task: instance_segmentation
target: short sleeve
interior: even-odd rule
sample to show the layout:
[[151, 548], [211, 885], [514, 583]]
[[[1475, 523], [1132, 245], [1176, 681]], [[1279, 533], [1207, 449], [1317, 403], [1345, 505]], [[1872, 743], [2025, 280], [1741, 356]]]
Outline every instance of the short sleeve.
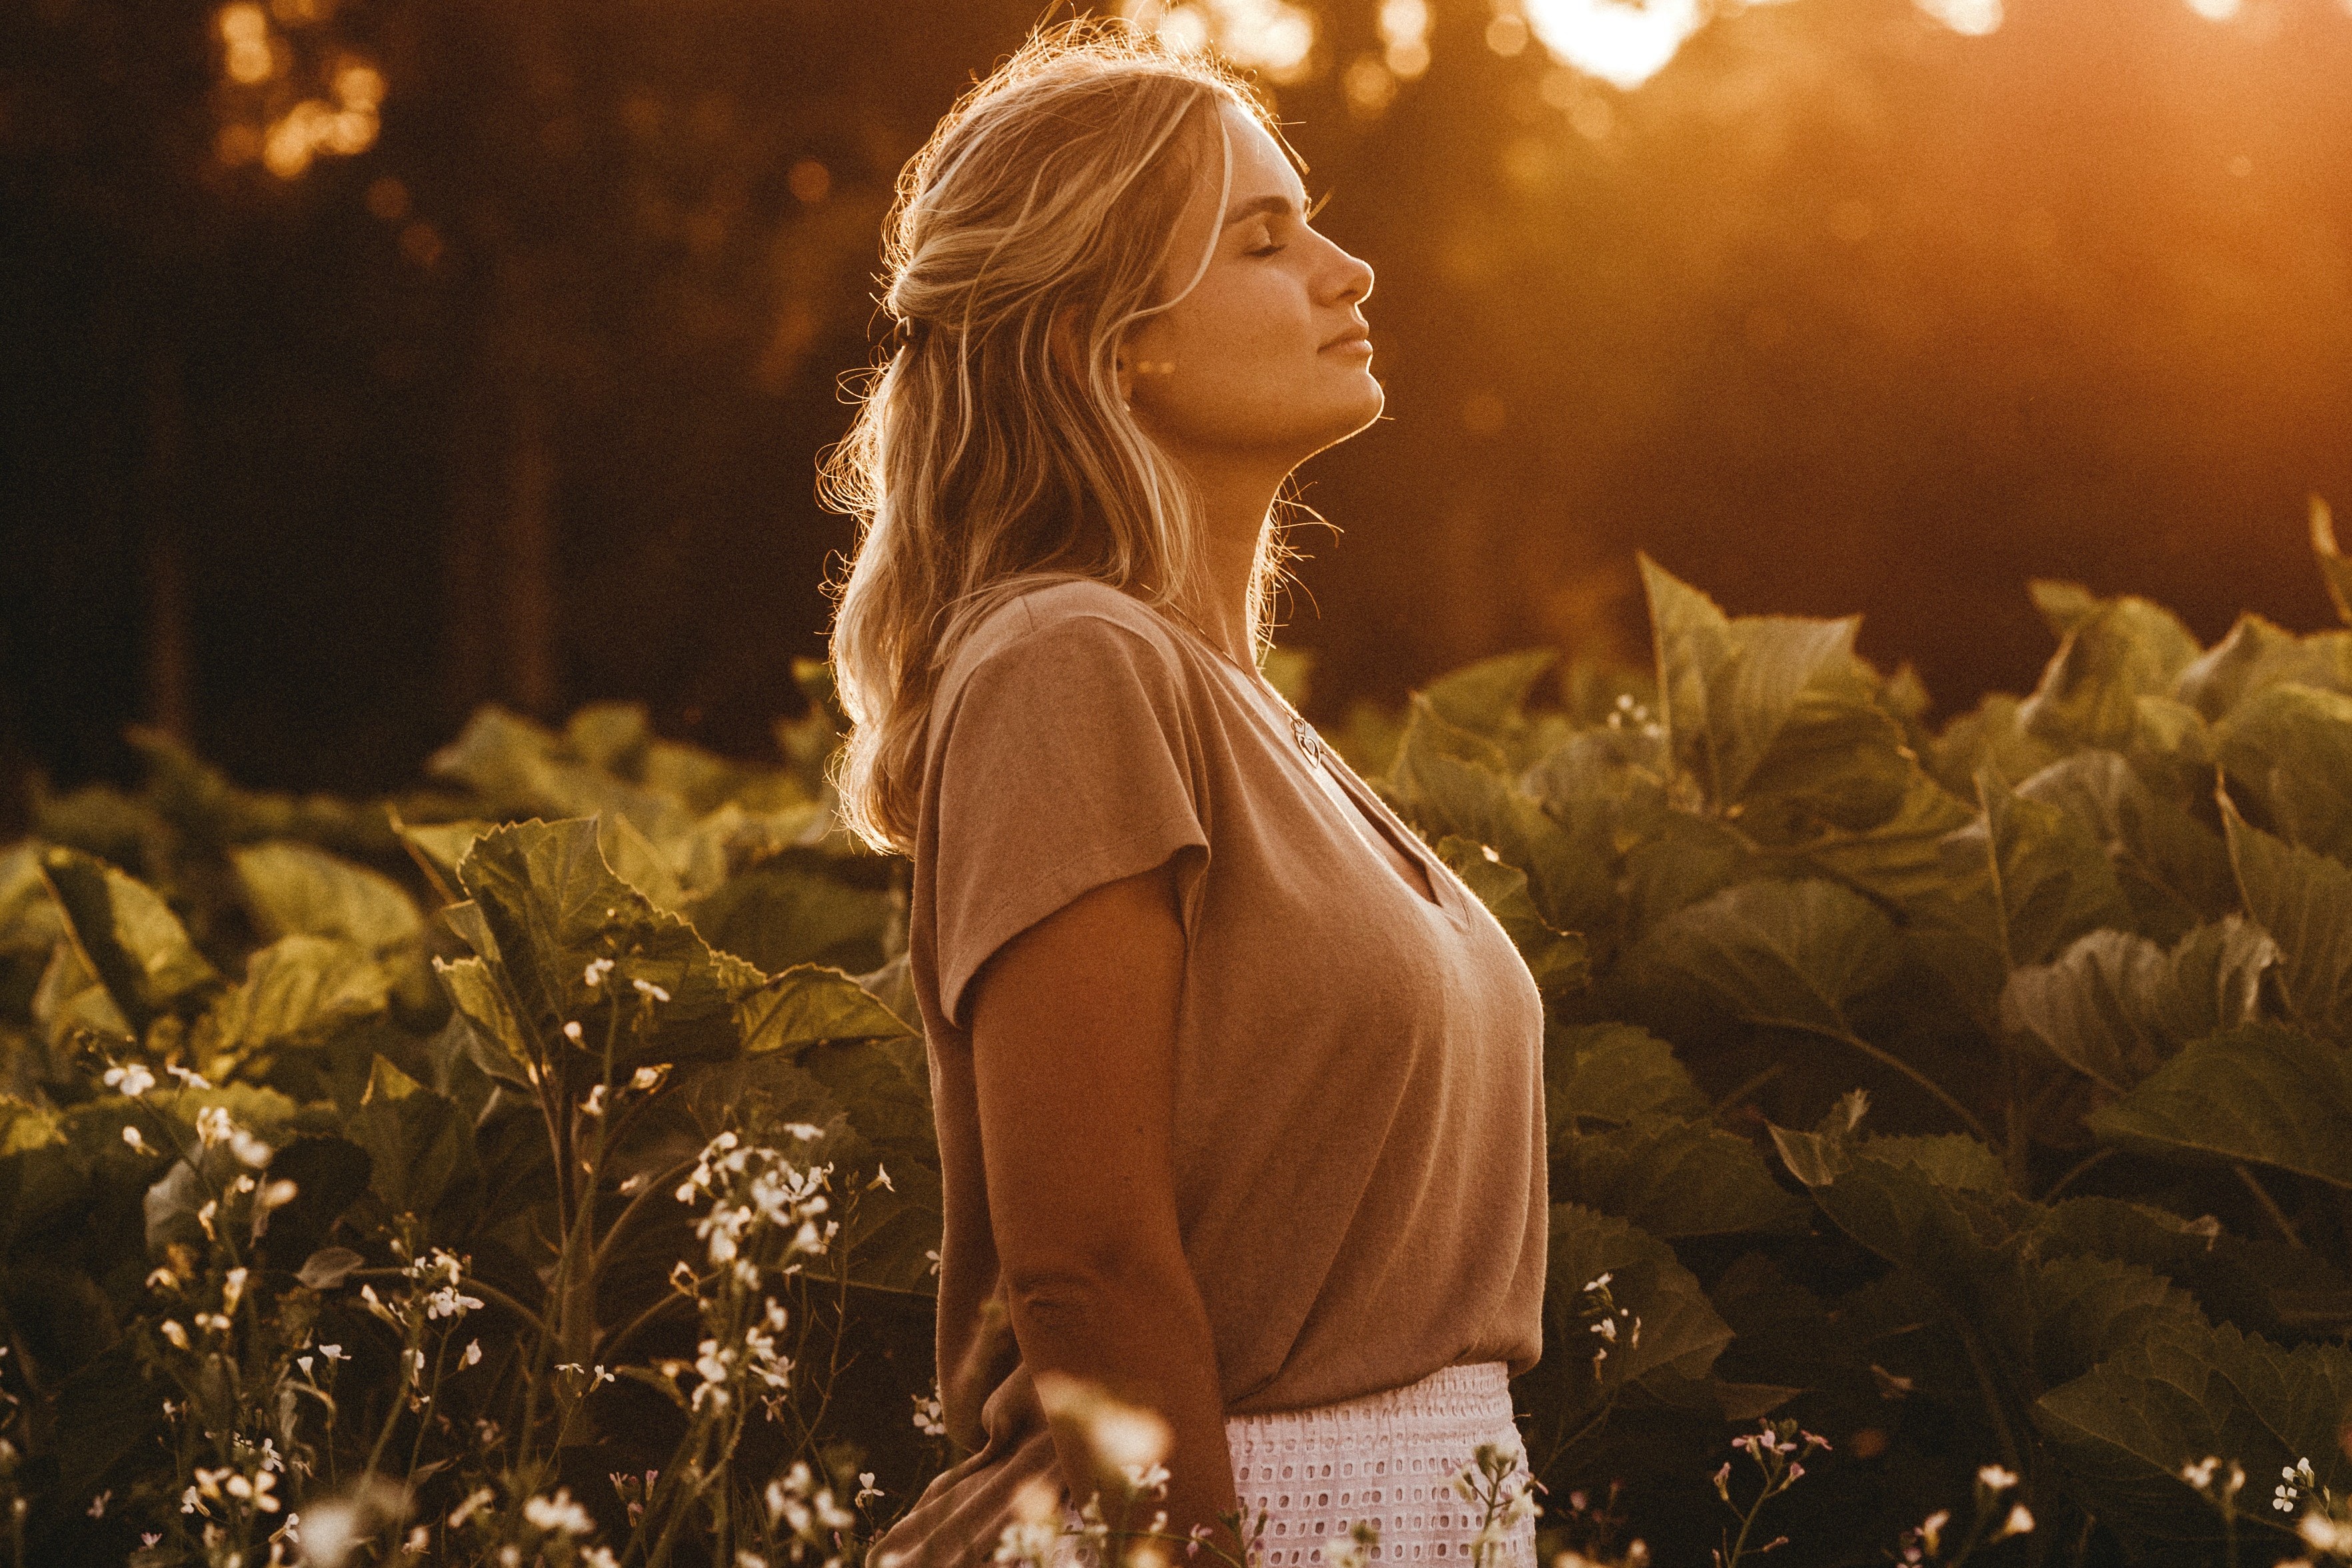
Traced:
[[1151, 870], [1191, 846], [1203, 852], [1179, 867], [1188, 932], [1209, 844], [1202, 807], [1196, 737], [1183, 695], [1182, 674], [1171, 653], [1155, 640], [1104, 616], [1076, 613], [1038, 624], [985, 653], [951, 696], [937, 753], [933, 886], [940, 1009], [958, 1029], [964, 990], [989, 957], [1008, 941], [1092, 889]]

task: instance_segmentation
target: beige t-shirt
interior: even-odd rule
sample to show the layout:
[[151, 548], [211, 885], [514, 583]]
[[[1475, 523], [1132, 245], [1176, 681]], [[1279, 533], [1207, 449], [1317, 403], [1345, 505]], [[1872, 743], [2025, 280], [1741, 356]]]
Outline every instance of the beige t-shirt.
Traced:
[[[1280, 701], [1176, 621], [1100, 582], [1060, 582], [1024, 592], [990, 612], [950, 661], [936, 698], [919, 804], [910, 918], [910, 969], [926, 1030], [945, 1189], [936, 1343], [950, 1434], [975, 1453], [938, 1479], [877, 1547], [921, 1568], [986, 1562], [1020, 1484], [1055, 1464], [1029, 1377], [1010, 1354], [973, 1355], [1001, 1273], [985, 1198], [966, 991], [976, 971], [1007, 941], [1091, 889], [1175, 860], [1188, 946], [1175, 1037], [1174, 1179], [1182, 1240], [1208, 1312], [1227, 1412], [1263, 1413], [1324, 1405], [1403, 1386], [1445, 1366], [1503, 1360], [1517, 1375], [1539, 1356], [1548, 1223], [1539, 994], [1510, 940], [1476, 898], [1336, 756], [1325, 762], [1360, 810], [1351, 814], [1318, 785]], [[1423, 866], [1436, 897], [1424, 900], [1370, 840], [1375, 820]]]

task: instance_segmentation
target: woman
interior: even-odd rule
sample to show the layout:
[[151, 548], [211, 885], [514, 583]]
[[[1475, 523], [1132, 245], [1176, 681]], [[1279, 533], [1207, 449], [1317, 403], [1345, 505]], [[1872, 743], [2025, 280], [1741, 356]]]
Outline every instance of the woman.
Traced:
[[1361, 1518], [1380, 1523], [1385, 1560], [1460, 1555], [1477, 1524], [1446, 1484], [1480, 1442], [1516, 1442], [1506, 1380], [1538, 1358], [1547, 1226], [1538, 991], [1502, 929], [1257, 674], [1280, 548], [1271, 518], [1278, 489], [1300, 461], [1371, 424], [1383, 406], [1361, 309], [1372, 271], [1310, 227], [1304, 190], [1262, 107], [1220, 68], [1099, 22], [1045, 33], [964, 98], [907, 170], [888, 231], [887, 303], [899, 342], [827, 471], [831, 496], [863, 523], [832, 635], [840, 694], [854, 724], [838, 776], [845, 814], [867, 841], [913, 856], [910, 967], [926, 1030], [945, 1186], [936, 1341], [948, 1431], [971, 1455], [939, 1479], [874, 1550], [902, 1568], [987, 1562], [1023, 1482], [1057, 1474], [1079, 1500], [1090, 1490], [1083, 1455], [1056, 1452], [1034, 1384], [1047, 1370], [1093, 1381], [1163, 1414], [1172, 1429], [1166, 1528], [1180, 1538], [1239, 1505], [1267, 1508], [1266, 1561], [1307, 1563]]

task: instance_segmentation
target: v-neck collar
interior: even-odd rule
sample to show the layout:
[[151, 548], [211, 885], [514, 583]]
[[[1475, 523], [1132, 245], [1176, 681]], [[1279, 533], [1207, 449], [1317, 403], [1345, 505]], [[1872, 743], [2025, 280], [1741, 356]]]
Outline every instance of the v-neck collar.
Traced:
[[[1399, 819], [1327, 743], [1322, 743], [1325, 771], [1349, 799], [1361, 827], [1389, 839], [1421, 867], [1433, 896], [1424, 897], [1380, 851], [1378, 844], [1367, 841], [1362, 846], [1378, 860], [1384, 874], [1394, 879], [1412, 901], [1433, 915], [1442, 915], [1459, 929], [1464, 920], [1454, 874], [1412, 829]], [[1276, 747], [1297, 768], [1313, 768], [1319, 764], [1305, 756], [1290, 730], [1293, 722], [1307, 723], [1261, 674], [1253, 680], [1196, 632], [1153, 606], [1146, 605], [1166, 624], [1175, 628], [1202, 648], [1224, 677], [1238, 680], [1252, 690], [1261, 717], [1269, 718], [1277, 733]], [[1322, 797], [1322, 789], [1307, 779], [1304, 786]]]

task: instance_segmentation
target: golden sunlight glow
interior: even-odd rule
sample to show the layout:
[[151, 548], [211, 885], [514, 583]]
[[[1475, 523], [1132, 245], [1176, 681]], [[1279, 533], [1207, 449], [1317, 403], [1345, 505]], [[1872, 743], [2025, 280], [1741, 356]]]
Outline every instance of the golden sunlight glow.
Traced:
[[1426, 72], [1432, 57], [1428, 40], [1432, 16], [1426, 0], [1382, 0], [1378, 16], [1379, 31], [1384, 46], [1384, 64], [1397, 78], [1411, 80]]
[[346, 110], [372, 115], [381, 107], [386, 85], [382, 74], [372, 66], [362, 62], [352, 61], [345, 64], [337, 71], [334, 80], [336, 95]]
[[312, 99], [298, 102], [286, 115], [269, 127], [264, 137], [261, 154], [263, 164], [274, 176], [289, 181], [299, 176], [320, 153], [349, 157], [365, 151], [375, 141], [380, 122], [373, 109], [336, 109], [322, 100]]
[[2199, 15], [2210, 20], [2225, 21], [2234, 18], [2241, 11], [2241, 0], [2188, 0], [2189, 6]]
[[1915, 0], [1920, 9], [1961, 35], [1974, 37], [1987, 36], [1999, 29], [2004, 18], [2002, 0]]
[[1162, 0], [1125, 0], [1120, 12], [1181, 52], [1212, 46], [1237, 66], [1263, 70], [1276, 84], [1299, 80], [1310, 67], [1316, 35], [1313, 15], [1286, 0], [1188, 0], [1172, 5]]
[[1560, 61], [1626, 90], [1640, 86], [1668, 63], [1705, 20], [1699, 0], [1653, 0], [1647, 5], [1626, 4], [1623, 0], [1526, 0], [1527, 21], [1538, 40]]
[[240, 2], [225, 6], [217, 15], [217, 26], [226, 46], [225, 68], [230, 78], [241, 85], [252, 85], [268, 79], [275, 71], [277, 59], [269, 43], [268, 20], [259, 5]]

